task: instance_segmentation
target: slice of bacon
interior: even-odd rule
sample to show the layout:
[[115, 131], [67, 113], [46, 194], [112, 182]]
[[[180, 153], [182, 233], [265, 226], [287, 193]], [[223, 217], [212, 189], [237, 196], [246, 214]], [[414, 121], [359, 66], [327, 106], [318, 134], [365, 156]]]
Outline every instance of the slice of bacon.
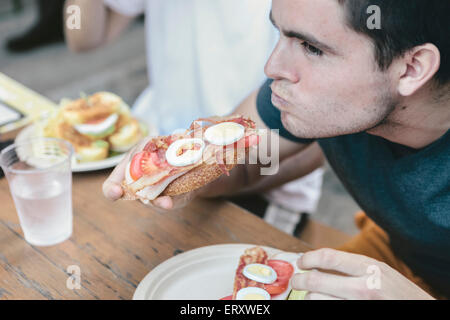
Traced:
[[227, 175], [228, 176], [230, 176], [230, 174], [226, 167], [226, 166], [223, 160], [224, 156], [223, 154], [223, 150], [217, 150], [215, 154], [216, 158], [216, 162], [223, 173]]
[[186, 138], [188, 138], [188, 136], [181, 134], [173, 134], [175, 135], [168, 136], [164, 136], [152, 138], [145, 146], [143, 149], [143, 151], [155, 152], [159, 150], [160, 149], [167, 149], [171, 143], [179, 139]]
[[156, 152], [158, 150], [158, 146], [157, 148], [156, 142], [155, 142], [152, 140], [147, 143], [143, 149], [143, 151], [154, 152]]
[[148, 186], [137, 192], [136, 191], [136, 195], [145, 203], [147, 203], [151, 200], [153, 200], [160, 195], [169, 184], [173, 181], [179, 177], [184, 174], [184, 172], [180, 172], [177, 174], [166, 177], [159, 182], [153, 185]]
[[133, 193], [135, 193], [141, 190], [150, 185], [152, 185], [156, 184], [160, 182], [164, 179], [170, 176], [171, 174], [172, 169], [168, 168], [170, 169], [163, 170], [156, 173], [152, 175], [145, 175], [140, 178], [134, 182], [128, 185], [127, 188]]
[[264, 249], [260, 247], [256, 247], [252, 248], [246, 249], [244, 253], [240, 258], [237, 270], [235, 275], [233, 292], [232, 299], [235, 300], [237, 292], [243, 288], [249, 287], [253, 287], [264, 288], [264, 284], [251, 280], [247, 278], [243, 275], [243, 270], [246, 265], [256, 263], [263, 264], [267, 264], [268, 256]]

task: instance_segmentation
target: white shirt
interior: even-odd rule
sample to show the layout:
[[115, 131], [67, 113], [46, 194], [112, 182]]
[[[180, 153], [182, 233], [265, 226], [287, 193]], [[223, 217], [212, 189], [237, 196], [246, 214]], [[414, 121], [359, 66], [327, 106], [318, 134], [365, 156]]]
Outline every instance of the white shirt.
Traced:
[[[269, 21], [271, 0], [105, 0], [106, 4], [117, 12], [129, 16], [145, 13], [146, 19], [147, 54], [149, 78], [151, 83], [150, 90], [146, 90], [135, 106], [134, 113], [150, 122], [157, 123], [161, 134], [171, 134], [175, 129], [188, 127], [192, 120], [199, 117], [228, 114], [252, 91], [258, 88], [264, 81], [264, 66], [277, 40], [277, 33]], [[151, 103], [148, 97], [151, 91]]]

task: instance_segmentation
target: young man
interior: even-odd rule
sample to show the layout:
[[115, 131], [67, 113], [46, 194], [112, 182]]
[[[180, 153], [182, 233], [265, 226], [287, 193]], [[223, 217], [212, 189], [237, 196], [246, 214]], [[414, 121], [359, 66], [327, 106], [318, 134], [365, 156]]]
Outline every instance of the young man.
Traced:
[[[357, 221], [362, 232], [341, 250], [322, 249], [306, 253], [297, 261], [300, 268], [315, 271], [297, 275], [291, 280], [294, 288], [308, 291], [308, 299], [422, 299], [450, 297], [450, 141], [450, 43], [448, 38], [450, 2], [438, 0], [315, 0], [273, 0], [271, 19], [280, 33], [280, 39], [264, 69], [270, 80], [258, 92], [251, 95], [236, 111], [255, 118], [260, 128], [280, 128], [280, 159], [299, 151], [309, 144], [319, 145], [340, 179], [367, 215], [359, 215]], [[180, 201], [197, 196], [209, 197], [276, 181], [277, 177], [262, 177], [254, 166], [242, 166], [232, 171], [232, 175], [218, 180], [211, 186], [180, 198], [160, 197], [152, 204], [167, 209], [175, 207]], [[123, 193], [117, 183], [123, 179], [124, 164], [120, 164], [104, 184], [104, 194], [111, 199], [117, 199]], [[370, 29], [368, 22], [374, 8], [381, 13], [381, 29]], [[281, 166], [279, 176], [286, 174], [285, 168]], [[330, 274], [324, 270], [338, 271]], [[308, 166], [306, 162], [297, 165]]]

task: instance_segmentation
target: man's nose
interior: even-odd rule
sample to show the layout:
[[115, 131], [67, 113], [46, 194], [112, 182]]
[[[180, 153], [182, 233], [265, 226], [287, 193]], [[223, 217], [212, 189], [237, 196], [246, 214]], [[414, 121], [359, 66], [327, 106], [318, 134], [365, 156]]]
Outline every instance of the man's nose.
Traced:
[[293, 83], [299, 82], [299, 78], [295, 69], [294, 64], [289, 56], [288, 52], [280, 40], [277, 45], [273, 51], [266, 64], [264, 70], [267, 77], [271, 79], [278, 80], [287, 80]]

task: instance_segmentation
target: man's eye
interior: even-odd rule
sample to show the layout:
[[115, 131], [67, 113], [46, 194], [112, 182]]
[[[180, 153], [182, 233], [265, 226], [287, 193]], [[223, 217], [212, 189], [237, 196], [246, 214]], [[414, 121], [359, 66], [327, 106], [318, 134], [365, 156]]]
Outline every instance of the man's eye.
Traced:
[[306, 42], [303, 42], [302, 44], [308, 52], [309, 53], [313, 55], [320, 56], [323, 54], [323, 51], [313, 46]]

